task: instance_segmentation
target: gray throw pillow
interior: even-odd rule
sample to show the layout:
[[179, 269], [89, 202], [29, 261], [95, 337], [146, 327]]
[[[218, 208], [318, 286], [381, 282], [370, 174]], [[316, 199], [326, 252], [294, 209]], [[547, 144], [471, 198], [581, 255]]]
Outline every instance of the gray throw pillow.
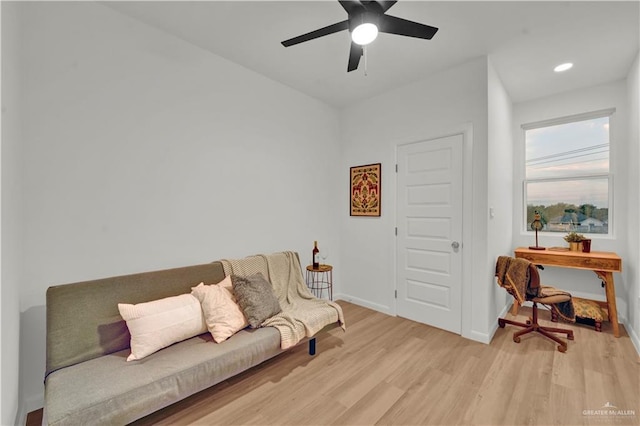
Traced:
[[231, 275], [233, 289], [237, 302], [247, 319], [251, 328], [257, 328], [267, 319], [281, 312], [281, 308], [272, 286], [259, 272], [257, 274], [245, 277], [241, 276]]

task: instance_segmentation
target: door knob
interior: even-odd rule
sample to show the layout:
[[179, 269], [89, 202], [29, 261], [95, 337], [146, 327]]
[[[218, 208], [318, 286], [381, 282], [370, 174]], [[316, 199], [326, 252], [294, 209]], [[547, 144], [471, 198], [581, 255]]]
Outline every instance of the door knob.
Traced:
[[459, 242], [455, 241], [454, 240], [451, 244], [451, 247], [455, 250], [453, 251], [457, 251], [458, 250], [460, 246]]

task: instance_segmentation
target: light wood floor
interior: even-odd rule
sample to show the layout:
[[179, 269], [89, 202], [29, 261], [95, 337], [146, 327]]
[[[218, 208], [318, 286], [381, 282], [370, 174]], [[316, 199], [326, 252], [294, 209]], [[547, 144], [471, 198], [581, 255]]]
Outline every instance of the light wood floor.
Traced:
[[[474, 342], [448, 332], [400, 318], [391, 317], [341, 300], [347, 323], [347, 332], [338, 329], [317, 337], [318, 354], [313, 357], [307, 356], [306, 345], [298, 347], [242, 374], [138, 421], [136, 425], [447, 425], [570, 425], [595, 424], [640, 425], [640, 361], [623, 327], [620, 338], [614, 338], [607, 322], [601, 334], [586, 326], [561, 324], [575, 330], [575, 341], [569, 341], [567, 353], [558, 352], [554, 343], [537, 334], [525, 335], [519, 345], [512, 341], [513, 326], [498, 330], [490, 345]], [[519, 320], [525, 320], [530, 308], [520, 308]], [[551, 324], [547, 312], [541, 312], [541, 323]]]

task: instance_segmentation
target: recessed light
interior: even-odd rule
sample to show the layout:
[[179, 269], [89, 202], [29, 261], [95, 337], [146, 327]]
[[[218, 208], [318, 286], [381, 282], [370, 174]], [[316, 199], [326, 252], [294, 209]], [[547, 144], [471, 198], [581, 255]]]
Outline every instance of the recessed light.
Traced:
[[554, 70], [556, 72], [562, 72], [571, 69], [573, 66], [573, 64], [571, 63], [564, 63], [555, 67]]

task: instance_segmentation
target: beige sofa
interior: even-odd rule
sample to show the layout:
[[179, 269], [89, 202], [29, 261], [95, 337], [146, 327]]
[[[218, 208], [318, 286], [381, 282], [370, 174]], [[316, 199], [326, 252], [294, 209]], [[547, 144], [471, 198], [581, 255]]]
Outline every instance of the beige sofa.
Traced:
[[[280, 333], [274, 326], [241, 330], [223, 343], [216, 344], [208, 332], [172, 345], [140, 360], [128, 362], [130, 335], [125, 322], [119, 314], [117, 303], [135, 304], [187, 293], [199, 283], [212, 284], [219, 282], [226, 276], [222, 261], [207, 264], [108, 278], [50, 287], [47, 292], [47, 319], [44, 423], [52, 425], [107, 424], [127, 424], [227, 379], [283, 352]], [[311, 336], [302, 341], [309, 341], [310, 354], [315, 353], [315, 337]], [[327, 329], [340, 325], [334, 319], [327, 319]]]

